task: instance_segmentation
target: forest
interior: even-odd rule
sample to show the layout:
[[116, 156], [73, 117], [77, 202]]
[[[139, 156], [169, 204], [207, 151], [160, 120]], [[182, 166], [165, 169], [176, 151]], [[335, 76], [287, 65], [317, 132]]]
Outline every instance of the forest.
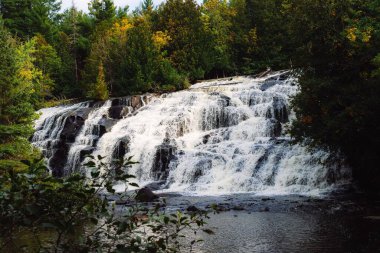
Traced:
[[380, 185], [380, 134], [380, 1], [374, 0], [206, 0], [200, 5], [193, 0], [168, 0], [155, 7], [152, 0], [144, 0], [138, 9], [116, 8], [112, 0], [91, 0], [87, 12], [80, 11], [74, 6], [62, 12], [60, 0], [0, 0], [0, 177], [3, 182], [0, 192], [0, 201], [10, 201], [3, 193], [10, 190], [6, 183], [12, 175], [32, 166], [27, 160], [37, 159], [41, 154], [30, 145], [28, 139], [33, 132], [33, 121], [38, 117], [36, 110], [73, 99], [86, 100], [105, 100], [112, 97], [146, 93], [167, 93], [185, 89], [198, 80], [202, 80], [241, 75], [254, 75], [270, 68], [274, 70], [291, 69], [299, 75], [300, 93], [293, 98], [292, 102], [297, 118], [289, 132], [295, 140], [312, 146], [322, 146], [343, 156], [353, 171], [353, 178], [364, 189], [378, 192]]

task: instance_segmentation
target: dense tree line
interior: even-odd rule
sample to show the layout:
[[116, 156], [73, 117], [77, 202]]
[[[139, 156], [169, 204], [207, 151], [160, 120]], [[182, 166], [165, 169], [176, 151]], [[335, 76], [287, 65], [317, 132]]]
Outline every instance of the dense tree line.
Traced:
[[[78, 11], [74, 6], [60, 14], [59, 0], [2, 0], [0, 6], [4, 26], [22, 43], [32, 40], [36, 41], [35, 47], [40, 49], [41, 53], [35, 55], [36, 60], [35, 64], [52, 82], [52, 89], [46, 98], [59, 97], [76, 97], [105, 98], [105, 95], [116, 96], [148, 91], [169, 91], [185, 88], [189, 83], [199, 79], [219, 77], [235, 74], [252, 74], [270, 65], [276, 67], [289, 67], [286, 57], [278, 55], [282, 48], [280, 44], [286, 40], [281, 27], [282, 23], [281, 1], [272, 1], [220, 0], [207, 0], [200, 6], [193, 0], [169, 0], [158, 6], [153, 6], [152, 0], [144, 0], [140, 7], [130, 13], [127, 8], [117, 9], [112, 0], [94, 0], [90, 2], [88, 12]], [[99, 94], [99, 74], [104, 76], [104, 94]], [[103, 73], [99, 73], [100, 67]]]
[[65, 97], [83, 97], [99, 99], [148, 91], [153, 92], [172, 91], [185, 88], [194, 80], [242, 74], [253, 74], [270, 67], [277, 69], [291, 68], [301, 70], [300, 91], [293, 103], [298, 117], [291, 134], [301, 140], [309, 138], [313, 144], [326, 146], [332, 150], [344, 152], [354, 170], [354, 175], [364, 184], [375, 187], [379, 181], [379, 133], [380, 25], [380, 3], [374, 0], [265, 0], [207, 0], [199, 6], [194, 0], [169, 0], [158, 6], [153, 6], [152, 0], [144, 0], [136, 10], [130, 11], [126, 8], [116, 8], [112, 0], [91, 0], [88, 12], [78, 11], [74, 6], [60, 14], [59, 0], [0, 0], [0, 11], [2, 16], [0, 50], [1, 106], [0, 110], [1, 134], [1, 160], [14, 156], [12, 148], [7, 144], [28, 135], [33, 117], [33, 110], [38, 108], [47, 100]]

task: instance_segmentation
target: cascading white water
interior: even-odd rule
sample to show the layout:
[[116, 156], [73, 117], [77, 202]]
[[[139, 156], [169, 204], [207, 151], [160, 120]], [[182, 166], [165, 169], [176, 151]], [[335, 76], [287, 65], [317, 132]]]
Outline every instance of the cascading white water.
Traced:
[[[321, 150], [310, 150], [290, 142], [290, 138], [284, 135], [284, 130], [294, 116], [289, 109], [289, 98], [297, 93], [296, 78], [289, 77], [287, 72], [280, 72], [264, 78], [256, 78], [242, 77], [198, 83], [187, 90], [151, 98], [149, 103], [142, 103], [142, 107], [132, 114], [128, 113], [116, 120], [104, 135], [92, 137], [93, 127], [105, 118], [113, 102], [108, 101], [101, 107], [90, 112], [79, 134], [69, 149], [66, 170], [74, 169], [80, 162], [80, 151], [87, 147], [96, 147], [92, 154], [105, 156], [110, 164], [114, 158], [131, 156], [140, 163], [130, 169], [130, 174], [135, 174], [142, 185], [154, 181], [164, 181], [164, 185], [168, 191], [195, 192], [203, 194], [213, 194], [241, 192], [252, 192], [270, 194], [315, 194], [330, 189], [351, 176], [348, 170], [338, 162], [333, 162], [328, 152]], [[47, 122], [61, 112], [45, 115], [48, 110], [43, 112], [45, 131], [50, 131]], [[41, 139], [37, 131], [35, 138]]]
[[76, 138], [74, 143], [71, 146], [68, 153], [66, 165], [64, 170], [68, 172], [76, 171], [80, 164], [81, 156], [81, 152], [86, 149], [91, 152], [92, 151], [92, 147], [96, 145], [96, 142], [101, 134], [101, 125], [98, 125], [102, 118], [106, 117], [112, 101], [109, 100], [103, 105], [95, 109], [89, 113], [88, 117], [83, 126], [79, 134]]

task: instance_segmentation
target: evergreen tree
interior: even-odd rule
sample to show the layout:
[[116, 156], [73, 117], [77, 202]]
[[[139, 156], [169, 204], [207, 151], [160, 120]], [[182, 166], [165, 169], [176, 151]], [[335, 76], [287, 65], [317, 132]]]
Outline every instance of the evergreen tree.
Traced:
[[98, 73], [97, 80], [95, 84], [94, 89], [90, 94], [90, 97], [101, 100], [106, 100], [109, 98], [109, 94], [107, 86], [105, 79], [105, 77], [103, 64], [102, 61], [99, 65], [98, 69]]
[[229, 7], [226, 0], [209, 0], [204, 2], [203, 9], [203, 14], [204, 12], [203, 20], [205, 27], [207, 27], [208, 31], [211, 35], [213, 52], [210, 61], [212, 61], [213, 68], [207, 76], [214, 77], [223, 76], [232, 72], [231, 45], [232, 40], [231, 37], [232, 23], [232, 19], [235, 14], [233, 9]]
[[57, 21], [57, 15], [61, 5], [61, 2], [57, 0], [2, 0], [0, 3], [0, 10], [4, 20], [5, 26], [14, 34], [23, 38], [29, 38], [38, 33], [42, 34], [51, 42], [55, 33], [55, 21]]
[[90, 13], [95, 19], [96, 23], [100, 23], [104, 21], [112, 21], [116, 16], [116, 9], [112, 0], [92, 0], [89, 5], [89, 9]]
[[152, 11], [154, 6], [153, 1], [154, 0], [143, 0], [141, 7], [142, 8], [142, 12], [148, 12]]
[[33, 97], [38, 90], [39, 80], [36, 79], [40, 73], [34, 68], [28, 45], [23, 46], [19, 46], [4, 27], [0, 20], [0, 168], [15, 168], [22, 167], [20, 163], [14, 160], [26, 159], [33, 153], [27, 139], [33, 131], [32, 124], [34, 117], [34, 112], [35, 108], [33, 102]]
[[[55, 44], [58, 54], [62, 60], [62, 67], [61, 76], [58, 81], [59, 84], [55, 92], [58, 95], [63, 93], [66, 96], [72, 97], [86, 94], [81, 89], [80, 83], [83, 79], [81, 74], [85, 64], [85, 59], [88, 57], [91, 45], [90, 38], [92, 36], [94, 29], [93, 21], [89, 15], [77, 10], [75, 6], [63, 12], [59, 28], [60, 30], [58, 38]], [[96, 65], [95, 69], [97, 69]]]
[[156, 29], [158, 31], [167, 31], [168, 35], [171, 39], [167, 46], [163, 50], [167, 50], [169, 58], [173, 64], [179, 71], [187, 74], [193, 80], [203, 78], [206, 72], [208, 72], [211, 68], [210, 60], [212, 51], [211, 49], [210, 34], [207, 33], [202, 21], [202, 14], [199, 7], [193, 0], [169, 0], [163, 5], [159, 7], [158, 14], [158, 23]]

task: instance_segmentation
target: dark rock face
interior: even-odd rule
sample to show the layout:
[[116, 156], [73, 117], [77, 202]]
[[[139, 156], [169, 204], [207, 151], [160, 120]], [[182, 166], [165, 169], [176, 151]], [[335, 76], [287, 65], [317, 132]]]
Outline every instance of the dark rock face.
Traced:
[[122, 117], [123, 106], [113, 106], [109, 108], [108, 113], [110, 118], [115, 119], [121, 119]]
[[158, 196], [152, 192], [153, 191], [146, 187], [143, 188], [137, 191], [137, 193], [135, 197], [135, 200], [139, 202], [151, 202], [159, 198], [158, 197]]
[[57, 177], [61, 177], [65, 175], [63, 169], [66, 162], [69, 149], [69, 145], [63, 140], [60, 140], [56, 142], [52, 148], [52, 156], [50, 160], [49, 161], [49, 167], [52, 168], [52, 172], [53, 176]]
[[209, 139], [211, 136], [212, 135], [208, 134], [204, 136], [203, 137], [202, 142], [203, 144], [207, 144], [209, 140]]
[[277, 84], [278, 80], [277, 82], [277, 77], [271, 77], [273, 78], [269, 78], [266, 80], [264, 82], [261, 86], [260, 89], [263, 91], [265, 91], [270, 88]]
[[160, 181], [158, 181], [150, 183], [145, 186], [146, 187], [154, 191], [158, 190], [163, 189], [164, 185], [165, 185], [166, 181], [162, 180]]
[[[264, 91], [279, 83], [279, 81], [283, 81], [289, 78], [290, 73], [289, 72], [285, 72], [278, 76], [271, 77], [265, 80], [262, 84], [260, 88], [263, 92]], [[265, 75], [270, 73], [271, 72], [266, 72]]]
[[176, 148], [173, 146], [169, 144], [163, 144], [159, 146], [158, 145], [154, 160], [154, 162], [152, 170], [153, 176], [155, 180], [166, 180], [168, 176], [169, 172], [169, 165], [171, 161], [175, 156], [174, 156]]
[[85, 119], [80, 116], [74, 115], [73, 115], [66, 118], [65, 124], [60, 136], [60, 139], [65, 141], [68, 143], [73, 143], [75, 140], [75, 138], [78, 134], [82, 126], [84, 125]]
[[285, 123], [288, 122], [288, 111], [287, 106], [284, 100], [280, 98], [276, 97], [274, 97], [273, 100], [274, 114], [274, 118], [281, 122], [281, 123]]
[[149, 100], [148, 96], [131, 96], [129, 97], [117, 98], [112, 100], [111, 105], [108, 112], [110, 118], [115, 119], [122, 119], [123, 117], [127, 117], [130, 114], [141, 108], [144, 104], [148, 104]]
[[[39, 144], [45, 157], [49, 160], [49, 166], [55, 176], [60, 177], [71, 172], [63, 170], [67, 166], [69, 152], [76, 139], [81, 132], [86, 121], [93, 111], [101, 108], [106, 105], [104, 101], [91, 101], [81, 103], [76, 107], [70, 111], [66, 111], [48, 118], [48, 124], [42, 124], [36, 131], [38, 134], [30, 138], [31, 141]], [[104, 113], [98, 122], [91, 120], [86, 127], [84, 134], [85, 139], [80, 150], [76, 150], [74, 164], [70, 164], [73, 168], [78, 165], [78, 155], [81, 162], [86, 155], [92, 154], [99, 139], [106, 133], [122, 118], [127, 117], [146, 104], [150, 102], [154, 95], [150, 95], [122, 97], [111, 100], [111, 106]], [[114, 152], [112, 156], [117, 159], [122, 157], [129, 152], [129, 140], [122, 140], [115, 144]], [[74, 162], [70, 159], [70, 163]], [[100, 116], [95, 114], [98, 118]]]
[[92, 153], [95, 149], [94, 147], [87, 147], [80, 151], [80, 160], [83, 161], [86, 155], [91, 155]]
[[198, 212], [199, 210], [196, 206], [192, 205], [187, 207], [186, 211], [191, 212]]
[[125, 154], [129, 152], [129, 146], [128, 148], [129, 143], [129, 139], [125, 138], [124, 140], [121, 140], [116, 143], [113, 150], [112, 154], [112, 158], [115, 159], [119, 159], [123, 158]]
[[54, 176], [60, 177], [64, 176], [64, 171], [63, 169], [66, 163], [69, 150], [72, 143], [75, 142], [75, 139], [84, 124], [85, 119], [82, 117], [75, 114], [73, 115], [69, 115], [66, 119], [62, 130], [58, 140], [51, 143], [52, 153], [51, 159], [49, 161], [49, 167], [52, 168], [52, 172]]

